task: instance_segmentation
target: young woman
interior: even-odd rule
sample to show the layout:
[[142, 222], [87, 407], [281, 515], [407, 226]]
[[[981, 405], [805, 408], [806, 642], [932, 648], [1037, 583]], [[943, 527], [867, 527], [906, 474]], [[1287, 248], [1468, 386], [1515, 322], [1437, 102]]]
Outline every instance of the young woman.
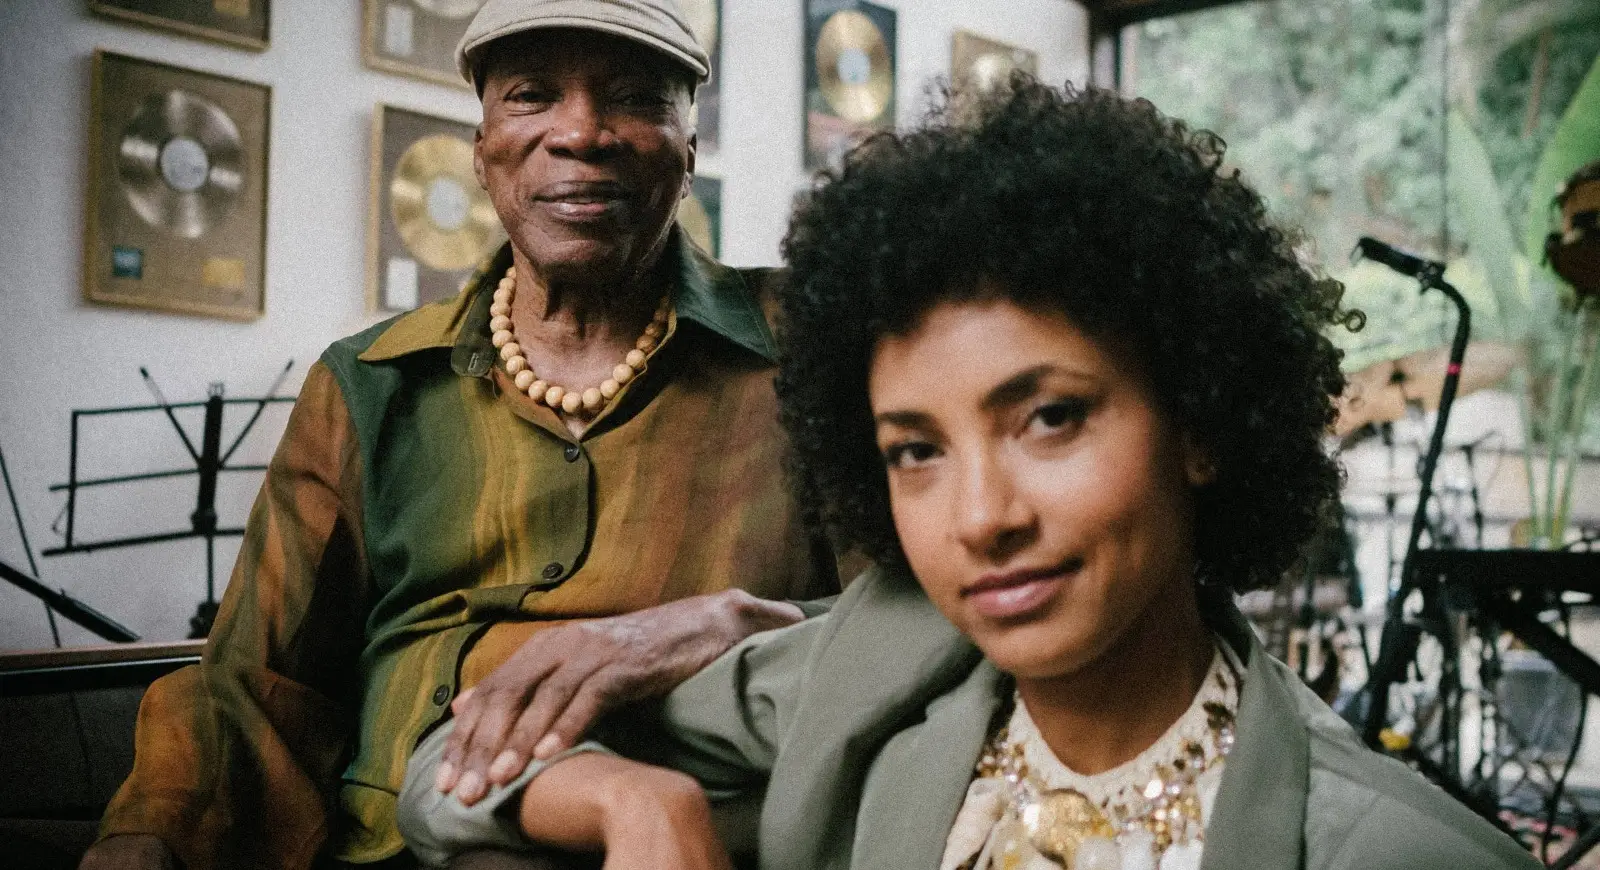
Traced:
[[468, 845], [537, 843], [606, 853], [606, 868], [728, 867], [706, 801], [765, 788], [758, 850], [762, 868], [921, 868], [1129, 870], [1136, 868], [1498, 868], [1538, 866], [1509, 839], [1396, 762], [1377, 756], [1261, 646], [1232, 603], [1232, 593], [1274, 582], [1296, 559], [1337, 492], [1338, 471], [1320, 445], [1343, 380], [1323, 328], [1355, 319], [1338, 308], [1339, 286], [1309, 275], [1252, 190], [1222, 166], [1222, 142], [1105, 91], [1061, 92], [1020, 78], [996, 96], [955, 102], [918, 131], [871, 139], [801, 205], [785, 245], [794, 276], [785, 304], [780, 392], [803, 503], [841, 545], [868, 553], [878, 566], [851, 585], [828, 616], [753, 638], [668, 695], [645, 732], [635, 722], [598, 736], [637, 760], [591, 751], [536, 765], [471, 808], [433, 788], [441, 735], [417, 750], [402, 801], [402, 829], [422, 857], [437, 861]]

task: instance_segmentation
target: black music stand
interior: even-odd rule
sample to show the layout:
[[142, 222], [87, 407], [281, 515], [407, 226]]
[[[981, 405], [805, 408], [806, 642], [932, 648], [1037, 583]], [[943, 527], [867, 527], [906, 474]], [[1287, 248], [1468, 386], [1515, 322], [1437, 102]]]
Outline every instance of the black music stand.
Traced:
[[[69, 474], [67, 483], [50, 486], [51, 491], [66, 491], [64, 544], [41, 552], [46, 557], [202, 537], [206, 545], [206, 595], [190, 622], [190, 638], [203, 638], [208, 634], [217, 611], [215, 584], [215, 541], [218, 537], [243, 535], [243, 527], [220, 527], [215, 502], [218, 478], [222, 472], [265, 472], [266, 465], [231, 465], [227, 464], [269, 404], [294, 402], [294, 398], [275, 395], [294, 363], [290, 359], [263, 398], [225, 398], [222, 384], [212, 383], [207, 400], [175, 404], [167, 402], [144, 367], [139, 370], [156, 399], [158, 404], [74, 410], [71, 415]], [[80, 489], [186, 476], [198, 475], [196, 506], [190, 516], [191, 528], [176, 531], [84, 542], [75, 540], [77, 495]], [[165, 413], [194, 462], [194, 467], [81, 480], [78, 475], [80, 420], [89, 417], [156, 412]], [[224, 450], [221, 444], [222, 419], [226, 405], [254, 405], [253, 412], [231, 444]], [[204, 408], [203, 436], [198, 451], [174, 412], [186, 408]]]

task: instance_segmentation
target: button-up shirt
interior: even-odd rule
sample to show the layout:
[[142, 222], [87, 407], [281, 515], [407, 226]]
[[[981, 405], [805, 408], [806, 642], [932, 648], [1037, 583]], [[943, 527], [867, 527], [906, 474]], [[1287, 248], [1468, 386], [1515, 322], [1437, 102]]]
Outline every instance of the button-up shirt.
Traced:
[[665, 337], [644, 368], [578, 439], [552, 411], [514, 388], [488, 339], [490, 291], [511, 261], [508, 247], [487, 264], [456, 299], [419, 309], [332, 345], [309, 372], [250, 518], [237, 564], [201, 663], [153, 683], [139, 712], [135, 769], [107, 809], [101, 834], [152, 833], [167, 841], [188, 867], [307, 867], [319, 853], [354, 862], [378, 861], [402, 849], [393, 812], [408, 756], [423, 733], [446, 716], [451, 699], [502, 663], [532, 632], [564, 622], [629, 612], [684, 597], [739, 587], [765, 598], [810, 599], [837, 591], [828, 549], [806, 534], [782, 476], [783, 445], [772, 387], [774, 348], [768, 322], [774, 273], [727, 269], [679, 239], [664, 254], [673, 307]]

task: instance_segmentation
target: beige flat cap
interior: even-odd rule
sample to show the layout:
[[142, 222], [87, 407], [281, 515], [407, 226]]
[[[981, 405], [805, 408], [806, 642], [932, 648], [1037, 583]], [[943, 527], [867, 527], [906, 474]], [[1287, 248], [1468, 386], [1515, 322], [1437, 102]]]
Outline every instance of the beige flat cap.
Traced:
[[572, 28], [598, 31], [628, 39], [663, 53], [687, 67], [703, 82], [709, 75], [709, 59], [704, 49], [699, 45], [674, 0], [487, 0], [475, 15], [457, 48], [455, 56], [459, 72], [469, 83], [473, 83], [473, 71], [479, 52], [491, 42], [504, 37], [542, 28]]

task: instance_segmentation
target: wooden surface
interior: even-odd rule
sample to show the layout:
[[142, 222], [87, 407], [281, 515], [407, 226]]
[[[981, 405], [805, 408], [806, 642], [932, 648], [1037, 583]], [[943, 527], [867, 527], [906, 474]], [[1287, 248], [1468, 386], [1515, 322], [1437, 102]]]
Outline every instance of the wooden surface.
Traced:
[[44, 668], [109, 664], [199, 656], [204, 644], [204, 640], [186, 640], [173, 642], [142, 642], [24, 651], [0, 652], [0, 672]]

